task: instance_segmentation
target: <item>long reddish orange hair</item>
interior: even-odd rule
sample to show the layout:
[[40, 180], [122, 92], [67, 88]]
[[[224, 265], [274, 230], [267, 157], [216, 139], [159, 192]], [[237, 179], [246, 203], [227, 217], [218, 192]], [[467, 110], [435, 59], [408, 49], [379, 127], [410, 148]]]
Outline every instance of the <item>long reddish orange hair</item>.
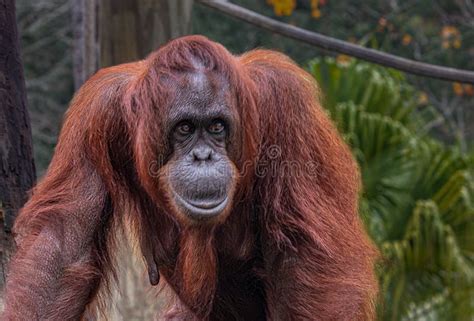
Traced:
[[[33, 278], [35, 285], [44, 283], [39, 275], [31, 275], [37, 261], [41, 261], [41, 253], [32, 251], [42, 240], [45, 229], [63, 236], [64, 244], [57, 244], [66, 255], [64, 273], [59, 277], [60, 298], [42, 314], [54, 319], [70, 320], [84, 312], [84, 306], [95, 299], [98, 287], [106, 281], [107, 272], [113, 271], [112, 261], [114, 228], [124, 222], [133, 226], [153, 282], [157, 280], [159, 272], [168, 280], [185, 306], [201, 319], [212, 319], [216, 309], [215, 296], [227, 259], [257, 263], [251, 269], [259, 279], [265, 302], [267, 320], [372, 320], [374, 316], [374, 300], [377, 290], [373, 267], [377, 252], [366, 235], [358, 215], [358, 196], [360, 185], [358, 170], [348, 148], [320, 105], [318, 88], [312, 77], [284, 55], [271, 51], [257, 50], [235, 57], [223, 47], [201, 36], [190, 36], [174, 40], [153, 53], [145, 60], [104, 69], [92, 77], [76, 95], [67, 114], [51, 166], [14, 224], [19, 246], [7, 287], [7, 315], [27, 306], [35, 306], [25, 288], [24, 278]], [[176, 89], [169, 85], [171, 79], [194, 70], [197, 59], [207, 72], [221, 76], [228, 86], [234, 114], [238, 115], [239, 132], [229, 149], [236, 167], [241, 174], [232, 210], [225, 222], [214, 226], [182, 227], [169, 209], [166, 188], [151, 174], [153, 165], [159, 170], [169, 151], [162, 115], [168, 107]], [[89, 248], [87, 258], [80, 262], [73, 261], [78, 248]]]

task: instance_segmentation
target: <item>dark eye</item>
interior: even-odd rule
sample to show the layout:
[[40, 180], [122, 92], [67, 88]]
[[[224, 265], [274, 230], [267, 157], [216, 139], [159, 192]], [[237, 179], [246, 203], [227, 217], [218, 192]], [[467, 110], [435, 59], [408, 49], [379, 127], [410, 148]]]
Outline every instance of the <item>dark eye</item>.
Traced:
[[219, 134], [223, 133], [225, 129], [225, 125], [223, 121], [219, 120], [216, 120], [210, 125], [208, 131], [212, 134]]
[[183, 122], [179, 124], [178, 125], [176, 129], [176, 130], [178, 134], [185, 136], [192, 134], [194, 131], [194, 127], [191, 123], [187, 122]]

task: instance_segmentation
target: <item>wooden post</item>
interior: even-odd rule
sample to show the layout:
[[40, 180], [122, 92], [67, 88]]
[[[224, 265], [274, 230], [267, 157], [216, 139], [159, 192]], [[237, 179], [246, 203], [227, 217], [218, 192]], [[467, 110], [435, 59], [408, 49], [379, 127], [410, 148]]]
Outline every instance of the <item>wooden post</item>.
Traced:
[[145, 0], [100, 0], [99, 19], [100, 57], [100, 66], [104, 67], [126, 62], [134, 61], [145, 58], [150, 52], [172, 39], [189, 33], [190, 29], [193, 0], [157, 0], [153, 1]]
[[98, 28], [97, 24], [99, 3], [98, 0], [74, 0], [72, 4], [73, 45], [73, 66], [74, 84], [75, 90], [78, 90], [80, 87], [90, 76], [96, 72], [99, 66], [99, 49]]
[[1, 267], [0, 286], [3, 288], [6, 273], [5, 268], [9, 260], [13, 247], [13, 241], [11, 233], [11, 229], [15, 216], [26, 200], [28, 190], [32, 187], [35, 180], [35, 170], [32, 152], [32, 142], [30, 122], [27, 107], [25, 84], [19, 49], [19, 42], [15, 14], [15, 0], [0, 0], [0, 134], [0, 259]]

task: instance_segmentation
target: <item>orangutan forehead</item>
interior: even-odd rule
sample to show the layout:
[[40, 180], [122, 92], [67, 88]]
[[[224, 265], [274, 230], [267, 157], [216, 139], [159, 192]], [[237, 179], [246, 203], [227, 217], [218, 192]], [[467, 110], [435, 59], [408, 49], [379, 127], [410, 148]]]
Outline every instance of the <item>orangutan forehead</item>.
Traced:
[[202, 71], [198, 71], [191, 73], [187, 74], [183, 79], [182, 86], [184, 90], [191, 93], [195, 96], [202, 97], [215, 97], [218, 92], [220, 88], [219, 84], [213, 81], [213, 77], [210, 77], [210, 75]]
[[228, 119], [233, 118], [230, 106], [232, 103], [229, 96], [228, 85], [221, 76], [212, 72], [208, 72], [201, 70], [184, 74], [175, 80], [174, 93], [170, 106], [169, 115], [171, 123], [187, 117], [193, 118], [208, 117], [214, 116], [218, 118]]
[[194, 72], [185, 73], [177, 78], [174, 86], [174, 97], [172, 105], [176, 105], [191, 104], [204, 107], [217, 103], [222, 104], [227, 100], [229, 94], [228, 91], [229, 86], [222, 76], [213, 72], [201, 70], [197, 70]]
[[202, 97], [215, 97], [221, 95], [223, 95], [228, 87], [228, 83], [223, 76], [215, 72], [199, 69], [193, 72], [187, 73], [180, 80], [178, 86], [180, 90], [185, 92], [185, 93], [189, 91], [195, 95]]

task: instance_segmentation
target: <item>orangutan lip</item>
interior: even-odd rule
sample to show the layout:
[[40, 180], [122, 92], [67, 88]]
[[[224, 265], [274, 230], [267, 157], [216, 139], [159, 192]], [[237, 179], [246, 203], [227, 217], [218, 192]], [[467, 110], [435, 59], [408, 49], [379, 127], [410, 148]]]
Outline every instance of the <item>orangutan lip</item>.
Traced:
[[220, 200], [214, 201], [208, 202], [210, 201], [199, 201], [199, 202], [187, 200], [182, 197], [178, 193], [174, 192], [174, 196], [176, 200], [179, 205], [185, 208], [188, 215], [194, 218], [200, 218], [211, 217], [216, 216], [223, 212], [228, 202], [228, 196]]
[[206, 201], [198, 201], [200, 202], [192, 201], [187, 201], [188, 203], [189, 204], [194, 207], [206, 210], [207, 209], [212, 209], [216, 208], [224, 202], [226, 201], [226, 198], [224, 198], [224, 199], [212, 202]]

